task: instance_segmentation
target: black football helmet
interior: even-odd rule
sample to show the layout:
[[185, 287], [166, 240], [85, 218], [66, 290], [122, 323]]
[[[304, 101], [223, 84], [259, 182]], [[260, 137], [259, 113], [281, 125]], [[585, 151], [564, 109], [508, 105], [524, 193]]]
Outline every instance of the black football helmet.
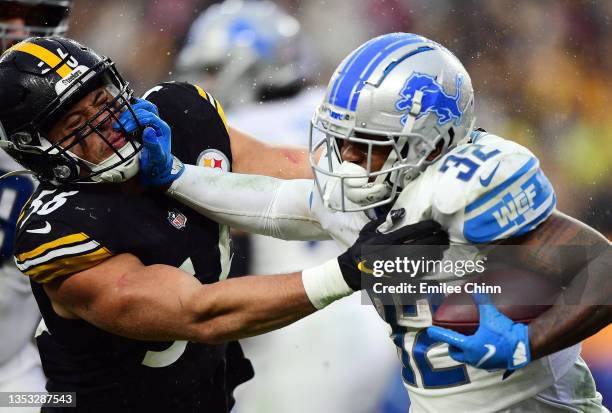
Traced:
[[[72, 4], [72, 0], [0, 0], [0, 52], [5, 50], [12, 45], [29, 37], [38, 36], [49, 36], [56, 35], [63, 36], [68, 29], [68, 19]], [[16, 19], [23, 19], [23, 26], [12, 21]]]
[[[57, 37], [30, 38], [13, 46], [0, 57], [0, 145], [12, 158], [31, 171], [41, 180], [56, 184], [72, 182], [78, 183], [121, 182], [133, 177], [138, 172], [138, 157], [143, 128], [138, 121], [130, 104], [133, 93], [119, 73], [111, 59], [101, 56], [73, 40]], [[94, 116], [82, 123], [71, 132], [53, 144], [48, 138], [48, 133], [56, 122], [62, 118], [72, 106], [88, 94], [104, 86], [113, 98], [108, 100]], [[99, 129], [108, 122], [118, 122], [121, 112], [129, 110], [137, 126], [135, 131], [128, 133], [119, 121], [126, 142], [121, 148], [115, 148]], [[70, 148], [83, 144], [85, 139], [100, 139], [112, 149], [113, 154], [98, 164], [94, 164], [75, 155]]]

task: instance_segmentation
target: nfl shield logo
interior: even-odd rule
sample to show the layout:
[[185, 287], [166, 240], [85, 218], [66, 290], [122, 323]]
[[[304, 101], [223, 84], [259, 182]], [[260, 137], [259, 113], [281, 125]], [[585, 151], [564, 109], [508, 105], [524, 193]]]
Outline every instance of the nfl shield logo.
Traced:
[[175, 210], [173, 211], [169, 211], [168, 214], [168, 219], [169, 221], [175, 228], [180, 229], [184, 228], [186, 226], [187, 218], [185, 215]]

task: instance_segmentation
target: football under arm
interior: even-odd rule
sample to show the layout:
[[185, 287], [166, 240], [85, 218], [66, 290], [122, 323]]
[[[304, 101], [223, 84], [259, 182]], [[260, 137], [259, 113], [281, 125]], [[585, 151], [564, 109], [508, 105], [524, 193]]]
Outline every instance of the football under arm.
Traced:
[[[530, 248], [521, 248], [521, 257], [514, 257], [532, 271], [550, 277], [556, 277], [566, 284], [566, 288], [551, 308], [532, 321], [529, 326], [529, 337], [532, 359], [539, 358], [576, 344], [596, 333], [603, 328], [612, 323], [612, 275], [610, 271], [612, 267], [612, 247], [605, 237], [583, 223], [557, 211], [537, 228], [519, 239], [519, 244]], [[581, 254], [566, 254], [560, 266], [557, 246], [561, 245], [588, 247], [592, 253], [588, 260]]]
[[235, 128], [230, 127], [229, 131], [232, 156], [232, 170], [237, 173], [263, 175], [284, 179], [309, 179], [314, 178], [308, 157], [308, 149], [304, 147], [287, 145], [275, 145], [261, 141]]
[[266, 176], [231, 173], [219, 173], [207, 168], [185, 165], [185, 172], [172, 184], [167, 193], [177, 200], [215, 221], [244, 231], [287, 240], [323, 240], [330, 239], [329, 233], [322, 228], [316, 217], [311, 214], [309, 200], [313, 185], [312, 180], [282, 180]]
[[132, 254], [122, 254], [113, 257], [85, 271], [51, 281], [44, 287], [59, 315], [69, 318], [80, 318], [108, 332], [133, 339], [160, 341], [185, 340], [208, 343], [219, 343], [260, 334], [289, 324], [315, 311], [305, 292], [300, 273], [275, 276], [242, 277], [204, 285], [192, 276], [177, 268], [165, 265], [146, 266]]

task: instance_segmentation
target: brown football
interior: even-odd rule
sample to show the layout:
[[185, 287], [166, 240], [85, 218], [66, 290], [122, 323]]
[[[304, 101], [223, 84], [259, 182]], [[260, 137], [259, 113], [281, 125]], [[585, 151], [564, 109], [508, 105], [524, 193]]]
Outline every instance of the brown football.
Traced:
[[[493, 302], [501, 312], [516, 322], [528, 323], [549, 308], [561, 291], [561, 284], [555, 281], [528, 271], [516, 269], [499, 269], [489, 271], [481, 276], [470, 278], [467, 282], [501, 287], [501, 294], [489, 294]], [[450, 329], [465, 334], [473, 334], [479, 326], [479, 311], [470, 293], [463, 292], [447, 295], [433, 315], [433, 325]]]

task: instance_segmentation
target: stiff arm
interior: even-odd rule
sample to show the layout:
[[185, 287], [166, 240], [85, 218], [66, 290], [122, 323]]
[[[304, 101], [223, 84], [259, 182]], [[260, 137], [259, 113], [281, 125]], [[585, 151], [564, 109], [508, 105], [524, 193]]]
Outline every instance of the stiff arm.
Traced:
[[172, 185], [168, 191], [169, 195], [207, 217], [217, 222], [245, 231], [287, 240], [330, 240], [330, 234], [322, 228], [318, 220], [311, 212], [309, 204], [309, 197], [313, 187], [312, 181], [304, 179], [284, 180], [263, 176], [234, 173], [219, 173], [207, 168], [185, 165], [185, 171]]

